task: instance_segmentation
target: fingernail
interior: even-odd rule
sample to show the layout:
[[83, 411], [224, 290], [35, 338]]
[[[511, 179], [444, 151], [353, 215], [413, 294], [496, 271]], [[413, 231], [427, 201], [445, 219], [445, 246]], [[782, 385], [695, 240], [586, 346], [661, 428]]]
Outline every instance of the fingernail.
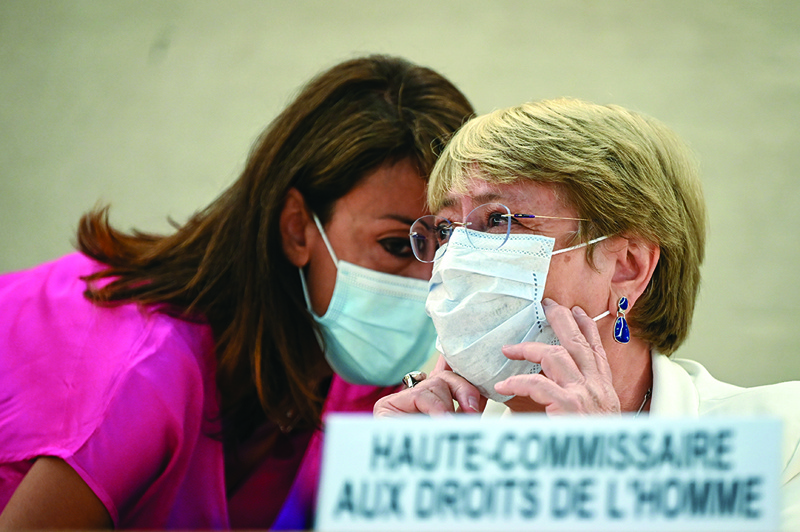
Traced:
[[576, 315], [581, 316], [587, 316], [586, 312], [581, 308], [577, 306], [576, 306], [572, 308], [573, 313]]
[[548, 298], [544, 298], [542, 301], [542, 303], [544, 306], [548, 306], [553, 304], [555, 303], [552, 299]]
[[508, 344], [501, 347], [501, 353], [508, 358], [510, 352], [512, 355], [516, 350], [515, 348], [517, 344]]
[[471, 409], [476, 412], [479, 410], [478, 402], [476, 398], [471, 396], [468, 399], [468, 404]]

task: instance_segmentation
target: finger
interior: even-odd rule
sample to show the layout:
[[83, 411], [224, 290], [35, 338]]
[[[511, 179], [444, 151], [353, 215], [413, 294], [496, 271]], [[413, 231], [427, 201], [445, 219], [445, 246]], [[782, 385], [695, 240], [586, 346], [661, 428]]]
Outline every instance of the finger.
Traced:
[[508, 358], [514, 360], [527, 360], [536, 363], [541, 363], [546, 354], [549, 345], [535, 342], [525, 342], [518, 344], [511, 344], [502, 346], [501, 351]]
[[481, 402], [481, 398], [478, 390], [463, 378], [449, 371], [444, 371], [436, 375], [428, 378], [413, 387], [383, 398], [376, 402], [373, 411], [374, 415], [378, 417], [412, 413], [422, 413], [430, 415], [437, 415], [456, 412], [454, 401], [458, 403], [460, 412], [469, 413], [481, 413], [485, 406], [485, 401]]
[[453, 400], [448, 391], [447, 383], [439, 383], [438, 379], [432, 378], [424, 381], [413, 388], [409, 388], [382, 398], [375, 402], [373, 413], [376, 417], [393, 416], [403, 414], [422, 413], [432, 415], [454, 412]]
[[[431, 414], [433, 412], [423, 412], [417, 405], [415, 401], [415, 397], [411, 394], [409, 389], [380, 398], [374, 405], [372, 414], [376, 417], [393, 417], [401, 415], [426, 413]], [[442, 413], [446, 412], [445, 407], [440, 407], [438, 413]]]
[[548, 322], [558, 338], [560, 343], [567, 351], [577, 367], [583, 375], [597, 373], [597, 367], [594, 354], [588, 341], [579, 327], [571, 310], [566, 307], [560, 305], [549, 299], [544, 299], [543, 306]]
[[431, 373], [431, 376], [439, 376], [445, 379], [450, 385], [453, 396], [462, 408], [461, 410], [465, 412], [483, 412], [486, 403], [476, 388], [466, 380], [454, 373], [443, 355], [440, 355]]
[[473, 413], [482, 414], [486, 407], [488, 400], [487, 398], [479, 394], [477, 400], [477, 404], [470, 409], [463, 408], [460, 403], [456, 413]]
[[379, 416], [384, 413], [391, 415], [413, 413], [420, 413], [433, 416], [454, 413], [455, 411], [452, 398], [443, 396], [440, 390], [432, 387], [429, 387], [416, 390], [409, 389], [401, 392], [379, 412], [376, 410], [373, 411]]
[[538, 404], [544, 406], [546, 410], [553, 410], [554, 405], [557, 405], [556, 410], [565, 412], [578, 410], [575, 406], [570, 407], [569, 394], [559, 385], [541, 374], [515, 375], [495, 384], [495, 391], [503, 395], [508, 395], [528, 397]]
[[437, 376], [447, 383], [450, 392], [452, 396], [459, 405], [461, 411], [467, 413], [479, 413], [483, 412], [486, 403], [485, 398], [482, 398], [479, 391], [467, 380], [451, 371], [445, 371]]
[[592, 318], [588, 316], [584, 310], [577, 306], [572, 309], [576, 322], [585, 338], [588, 342], [595, 358], [595, 365], [599, 374], [604, 378], [611, 379], [611, 371], [607, 357], [596, 322]]
[[541, 365], [542, 373], [560, 385], [582, 382], [586, 380], [567, 349], [560, 345], [555, 346], [541, 343], [527, 342], [520, 344], [503, 346], [502, 351], [507, 358], [518, 360], [527, 360]]
[[414, 406], [419, 412], [431, 415], [438, 415], [455, 413], [455, 408], [452, 397], [446, 396], [437, 388], [429, 387], [417, 390], [413, 394]]
[[423, 413], [433, 414], [444, 413], [455, 413], [454, 395], [447, 380], [442, 377], [446, 374], [442, 373], [437, 376], [423, 381], [410, 390], [414, 396], [415, 404]]

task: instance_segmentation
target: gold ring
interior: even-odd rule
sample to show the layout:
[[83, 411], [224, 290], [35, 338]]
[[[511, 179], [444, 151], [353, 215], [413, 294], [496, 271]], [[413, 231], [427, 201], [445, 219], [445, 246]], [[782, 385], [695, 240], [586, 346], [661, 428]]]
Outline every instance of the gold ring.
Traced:
[[413, 371], [408, 373], [403, 377], [402, 382], [406, 388], [412, 388], [424, 380], [425, 380], [426, 376], [424, 372], [417, 371]]

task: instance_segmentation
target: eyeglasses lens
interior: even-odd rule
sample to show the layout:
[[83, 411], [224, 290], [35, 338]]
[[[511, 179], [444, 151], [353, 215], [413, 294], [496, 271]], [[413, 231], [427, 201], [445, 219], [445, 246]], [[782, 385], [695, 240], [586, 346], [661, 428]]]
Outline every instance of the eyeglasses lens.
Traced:
[[427, 215], [416, 220], [412, 225], [410, 229], [410, 241], [415, 257], [422, 262], [433, 262], [435, 254], [439, 247], [447, 242], [452, 231], [452, 224], [448, 219], [433, 215]]
[[502, 247], [507, 240], [512, 223], [510, 209], [501, 203], [489, 203], [477, 207], [468, 215], [466, 221], [467, 237], [474, 246], [481, 248], [496, 249]]
[[471, 211], [464, 223], [454, 223], [440, 216], [430, 215], [424, 216], [416, 220], [410, 228], [410, 241], [415, 257], [422, 262], [433, 262], [437, 250], [443, 245], [447, 243], [455, 226], [465, 226], [467, 237], [474, 245], [487, 249], [500, 248], [507, 240], [513, 223], [510, 210], [505, 205], [498, 203], [488, 203], [480, 206]]

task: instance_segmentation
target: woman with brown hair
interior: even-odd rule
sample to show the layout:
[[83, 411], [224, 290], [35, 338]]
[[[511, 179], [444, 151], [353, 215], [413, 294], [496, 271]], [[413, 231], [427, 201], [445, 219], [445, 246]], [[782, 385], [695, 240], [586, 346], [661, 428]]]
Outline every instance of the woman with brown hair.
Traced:
[[0, 510], [0, 528], [104, 527], [133, 528], [308, 528], [319, 463], [322, 416], [331, 411], [370, 411], [375, 400], [395, 390], [394, 384], [432, 353], [434, 333], [423, 308], [431, 266], [415, 261], [407, 237], [410, 224], [425, 212], [425, 182], [441, 145], [473, 112], [468, 100], [447, 80], [435, 72], [394, 57], [374, 56], [343, 62], [313, 79], [259, 139], [240, 178], [221, 196], [170, 235], [120, 232], [109, 225], [106, 208], [83, 216], [78, 233], [79, 252], [30, 270], [0, 276]]

